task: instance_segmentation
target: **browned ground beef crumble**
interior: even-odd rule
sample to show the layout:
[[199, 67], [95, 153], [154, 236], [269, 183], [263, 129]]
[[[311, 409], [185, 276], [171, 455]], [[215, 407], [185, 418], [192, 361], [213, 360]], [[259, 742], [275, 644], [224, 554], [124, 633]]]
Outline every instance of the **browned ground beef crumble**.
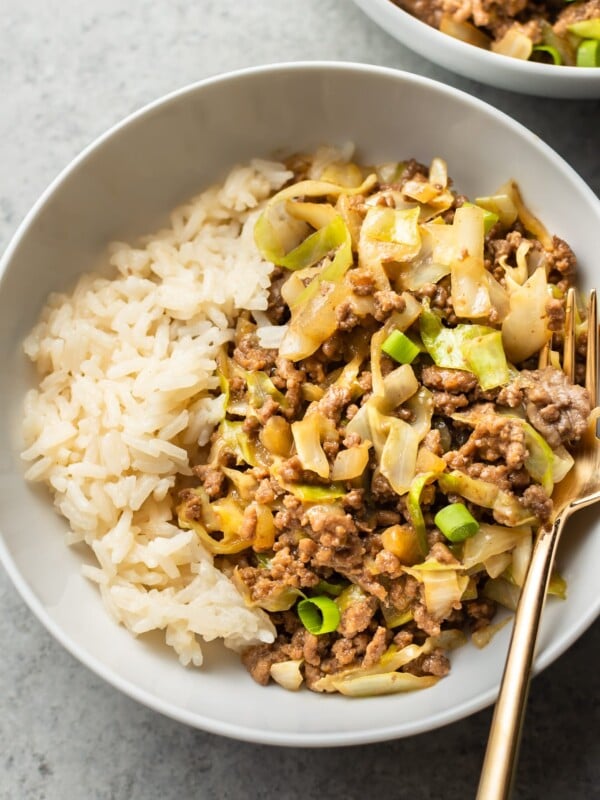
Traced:
[[[263, 685], [269, 682], [272, 663], [302, 659], [305, 682], [312, 689], [320, 678], [346, 668], [374, 665], [392, 642], [402, 648], [448, 628], [479, 630], [493, 619], [496, 603], [480, 595], [453, 608], [445, 619], [436, 619], [427, 611], [422, 583], [404, 572], [399, 558], [382, 546], [382, 532], [395, 525], [410, 526], [405, 497], [396, 494], [372, 458], [362, 480], [347, 481], [339, 504], [305, 504], [287, 488], [291, 483], [327, 487], [331, 482], [304, 468], [298, 456], [288, 449], [276, 479], [263, 467], [246, 467], [244, 473], [254, 487], [238, 535], [249, 540], [255, 535], [260, 505], [273, 507], [276, 534], [273, 546], [263, 557], [251, 549], [218, 558], [217, 563], [246, 587], [249, 601], [265, 607], [291, 589], [310, 594], [321, 581], [354, 585], [361, 590], [343, 612], [337, 630], [317, 637], [306, 630], [293, 609], [269, 612], [277, 630], [276, 642], [247, 648], [242, 660], [254, 679]], [[424, 353], [413, 364], [418, 380], [433, 393], [434, 417], [423, 445], [453, 469], [495, 484], [514, 497], [544, 524], [551, 514], [552, 501], [524, 468], [527, 451], [522, 425], [493, 411], [522, 409], [529, 421], [554, 448], [579, 439], [590, 411], [586, 390], [572, 384], [554, 367], [524, 369], [506, 386], [483, 393], [473, 373], [435, 366]], [[352, 295], [337, 308], [337, 331], [313, 355], [294, 363], [261, 346], [251, 327], [241, 325], [228, 357], [245, 370], [265, 372], [281, 395], [278, 401], [269, 395], [255, 415], [245, 418], [243, 430], [257, 446], [275, 429], [290, 440], [289, 424], [302, 418], [310, 402], [318, 396], [318, 408], [331, 425], [323, 446], [331, 466], [338, 451], [360, 444], [360, 437], [345, 427], [371, 395], [372, 379], [368, 355], [357, 378], [358, 394], [337, 386], [327, 387], [328, 377], [352, 359], [361, 335], [371, 336], [393, 311], [402, 311], [406, 301], [393, 290], [378, 293], [374, 279], [359, 270], [350, 273]], [[454, 498], [434, 484], [425, 487], [421, 499], [431, 557], [443, 564], [457, 564], [452, 547], [432, 521], [436, 511]], [[481, 14], [507, 17], [535, 5], [536, 12], [549, 11], [552, 3], [451, 3], [439, 2], [404, 2], [400, 4], [433, 24], [448, 6], [481, 8]], [[485, 241], [485, 267], [501, 281], [504, 274], [499, 259], [513, 258], [520, 241], [530, 236], [517, 221], [508, 231], [496, 224]], [[196, 473], [210, 501], [224, 497], [229, 483], [225, 470], [236, 463], [235, 453], [223, 445], [210, 465], [196, 466]], [[567, 244], [555, 237], [549, 250], [532, 241], [546, 260], [549, 279], [565, 291], [573, 280], [575, 257]], [[428, 298], [450, 326], [456, 323], [448, 277], [415, 293], [419, 299]], [[436, 649], [401, 668], [416, 675], [445, 676], [450, 666], [444, 651]], [[272, 275], [268, 314], [275, 325], [286, 321], [290, 314], [280, 292], [287, 275], [277, 268]], [[548, 314], [558, 343], [564, 321], [564, 299], [549, 299]], [[392, 189], [399, 191], [415, 175], [427, 180], [428, 167], [410, 160]], [[189, 519], [202, 520], [202, 503], [191, 489], [181, 493]], [[410, 613], [411, 620], [394, 630], [386, 626], [383, 608]], [[373, 315], [361, 318], [352, 311], [352, 303], [365, 296], [374, 298]], [[236, 375], [229, 383], [232, 399], [244, 397], [246, 382]], [[477, 423], [469, 425], [451, 418], [456, 411], [477, 413]], [[495, 522], [493, 511], [468, 505], [481, 522]], [[300, 179], [307, 164], [300, 159], [293, 163]], [[400, 406], [393, 413], [410, 420], [410, 409]], [[364, 197], [352, 199], [358, 212], [364, 214]], [[585, 336], [577, 349], [581, 363], [585, 354]], [[384, 373], [396, 365], [389, 359], [383, 359]], [[456, 194], [454, 209], [465, 200]], [[477, 573], [474, 588], [484, 579]], [[454, 212], [452, 208], [445, 216], [448, 223]]]

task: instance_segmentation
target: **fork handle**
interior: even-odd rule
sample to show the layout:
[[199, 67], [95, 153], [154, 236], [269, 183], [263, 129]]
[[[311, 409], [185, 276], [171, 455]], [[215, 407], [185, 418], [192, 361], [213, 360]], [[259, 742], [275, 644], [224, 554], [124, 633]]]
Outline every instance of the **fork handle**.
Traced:
[[476, 800], [507, 800], [510, 796], [516, 768], [522, 724], [524, 716], [539, 625], [556, 549], [567, 516], [564, 512], [556, 518], [550, 531], [542, 532], [537, 538], [515, 616], [513, 630], [499, 694], [492, 722]]

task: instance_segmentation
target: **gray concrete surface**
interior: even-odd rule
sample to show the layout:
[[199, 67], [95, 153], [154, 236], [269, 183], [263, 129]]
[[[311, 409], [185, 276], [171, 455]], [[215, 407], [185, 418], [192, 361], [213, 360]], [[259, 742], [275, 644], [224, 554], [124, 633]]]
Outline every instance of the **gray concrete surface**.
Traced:
[[[4, 249], [18, 223], [49, 181], [88, 143], [121, 117], [164, 93], [201, 78], [240, 67], [287, 60], [317, 59], [362, 61], [409, 69], [466, 89], [520, 120], [564, 155], [598, 194], [600, 190], [600, 103], [546, 100], [514, 95], [459, 78], [414, 55], [377, 28], [347, 0], [158, 0], [28, 0], [0, 1], [0, 250]], [[23, 604], [4, 572], [0, 569], [0, 800], [115, 800], [287, 798], [397, 798], [455, 800], [473, 797], [490, 717], [489, 710], [430, 734], [378, 745], [321, 751], [282, 749], [244, 744], [196, 731], [155, 714], [120, 694], [79, 664], [52, 639]], [[515, 797], [524, 800], [590, 800], [598, 795], [600, 783], [600, 747], [598, 741], [598, 661], [600, 629], [597, 625], [533, 684]]]

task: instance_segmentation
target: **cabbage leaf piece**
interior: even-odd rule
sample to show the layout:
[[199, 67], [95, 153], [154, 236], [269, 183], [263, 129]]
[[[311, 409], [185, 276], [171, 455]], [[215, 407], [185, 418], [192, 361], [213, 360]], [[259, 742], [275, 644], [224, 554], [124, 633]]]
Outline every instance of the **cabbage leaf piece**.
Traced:
[[501, 338], [500, 332], [490, 327], [477, 324], [460, 324], [453, 328], [445, 327], [439, 316], [430, 310], [429, 305], [424, 305], [420, 318], [420, 333], [423, 344], [436, 365], [440, 367], [467, 370], [476, 375], [479, 383], [484, 390], [503, 385], [509, 382], [510, 374]]

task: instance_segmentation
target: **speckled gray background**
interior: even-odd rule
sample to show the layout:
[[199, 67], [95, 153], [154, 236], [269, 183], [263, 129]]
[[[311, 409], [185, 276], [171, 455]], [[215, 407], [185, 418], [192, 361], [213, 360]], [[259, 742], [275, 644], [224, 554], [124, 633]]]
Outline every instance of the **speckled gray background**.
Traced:
[[[417, 57], [374, 26], [347, 0], [106, 0], [0, 0], [0, 250], [4, 248], [20, 220], [51, 179], [91, 140], [131, 111], [166, 92], [218, 72], [276, 61], [314, 59], [362, 61], [409, 69], [464, 88], [522, 121], [564, 156], [600, 194], [600, 103], [545, 100], [513, 95], [458, 78]], [[37, 622], [0, 569], [0, 800], [167, 800], [171, 798], [231, 799], [394, 798], [461, 800], [473, 797], [491, 712], [487, 711], [433, 733], [384, 744], [334, 750], [295, 750], [238, 743], [187, 728], [147, 710], [110, 687], [69, 656]], [[515, 797], [524, 800], [589, 800], [600, 795], [600, 762], [597, 669], [600, 641], [598, 624], [533, 684]]]

